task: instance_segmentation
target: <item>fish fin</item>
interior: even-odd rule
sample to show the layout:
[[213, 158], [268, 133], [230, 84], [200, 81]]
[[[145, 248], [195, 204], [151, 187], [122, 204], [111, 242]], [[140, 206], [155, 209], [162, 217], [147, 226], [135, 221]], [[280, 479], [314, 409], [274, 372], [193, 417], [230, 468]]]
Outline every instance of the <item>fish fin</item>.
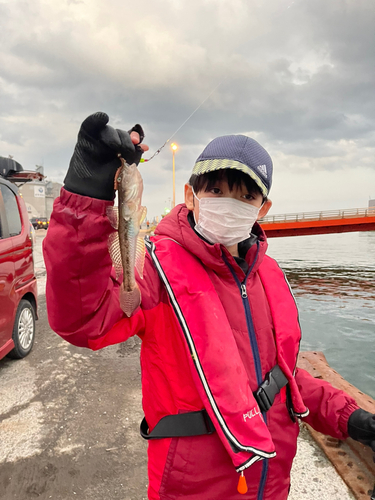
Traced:
[[118, 230], [118, 221], [119, 217], [118, 212], [118, 207], [116, 206], [108, 206], [106, 209], [106, 214], [111, 224], [114, 229]]
[[122, 264], [120, 245], [119, 236], [117, 231], [109, 234], [108, 245], [109, 251], [115, 271], [116, 275], [117, 280], [123, 271]]
[[141, 207], [140, 212], [139, 227], [143, 223], [146, 218], [147, 212], [147, 208], [145, 207]]
[[130, 317], [136, 310], [140, 305], [141, 303], [141, 293], [137, 285], [130, 291], [125, 291], [122, 283], [121, 286], [119, 296], [119, 300], [120, 306], [123, 311], [127, 317]]
[[143, 238], [139, 237], [138, 236], [136, 244], [135, 263], [135, 267], [141, 279], [143, 279], [143, 273], [145, 258], [145, 242]]

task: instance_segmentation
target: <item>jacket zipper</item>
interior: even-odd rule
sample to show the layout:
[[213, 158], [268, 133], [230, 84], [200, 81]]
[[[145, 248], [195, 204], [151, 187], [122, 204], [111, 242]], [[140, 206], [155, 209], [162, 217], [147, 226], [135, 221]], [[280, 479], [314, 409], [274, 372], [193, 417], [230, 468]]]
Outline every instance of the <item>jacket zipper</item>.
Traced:
[[262, 372], [259, 351], [252, 319], [248, 298], [246, 287], [246, 283], [249, 276], [251, 272], [254, 267], [258, 257], [259, 249], [259, 242], [257, 242], [257, 251], [254, 260], [252, 264], [249, 268], [246, 274], [245, 278], [242, 283], [240, 281], [224, 253], [223, 256], [224, 260], [232, 275], [241, 293], [242, 300], [245, 313], [246, 320], [249, 337], [252, 350], [255, 367], [257, 381], [258, 387], [262, 382]]
[[238, 285], [240, 287], [243, 304], [245, 311], [246, 320], [254, 361], [258, 388], [263, 381], [262, 376], [262, 372], [260, 358], [259, 349], [257, 343], [256, 337], [251, 314], [246, 287], [246, 283], [249, 272], [246, 276], [244, 282], [240, 283], [236, 275], [235, 277]]
[[[247, 280], [257, 260], [259, 251], [259, 242], [257, 242], [257, 251], [253, 262], [246, 274], [245, 279], [241, 283], [224, 253], [223, 256], [225, 261], [234, 278], [236, 283], [240, 290], [245, 313], [246, 320], [253, 356], [255, 368], [258, 388], [263, 381], [260, 356], [250, 309], [246, 287]], [[268, 459], [263, 460], [261, 477], [258, 491], [257, 500], [262, 500], [268, 471]], [[262, 412], [265, 423], [267, 424], [266, 412]]]

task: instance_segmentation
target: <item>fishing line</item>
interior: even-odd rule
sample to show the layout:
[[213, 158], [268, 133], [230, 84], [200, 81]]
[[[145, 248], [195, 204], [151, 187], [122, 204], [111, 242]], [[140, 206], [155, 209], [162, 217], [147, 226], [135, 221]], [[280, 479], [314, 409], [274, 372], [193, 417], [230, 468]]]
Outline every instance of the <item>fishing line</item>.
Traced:
[[[164, 143], [150, 158], [146, 159], [142, 158], [139, 162], [147, 162], [151, 160], [161, 152], [162, 150], [176, 134], [192, 117], [221, 85], [229, 78], [227, 76], [219, 82], [202, 102], [198, 106], [188, 117], [177, 129]], [[280, 16], [284, 12], [291, 8], [295, 4], [297, 0], [295, 0], [284, 9], [279, 11], [278, 15], [274, 16], [276, 18]], [[254, 41], [261, 35], [257, 35], [253, 40]]]
[[189, 120], [200, 108], [211, 96], [217, 89], [228, 77], [225, 77], [209, 94], [199, 105], [177, 129], [173, 133], [165, 142], [151, 157], [147, 159], [143, 159], [144, 163], [145, 162], [152, 160], [156, 155], [158, 155], [161, 151], [176, 134]]

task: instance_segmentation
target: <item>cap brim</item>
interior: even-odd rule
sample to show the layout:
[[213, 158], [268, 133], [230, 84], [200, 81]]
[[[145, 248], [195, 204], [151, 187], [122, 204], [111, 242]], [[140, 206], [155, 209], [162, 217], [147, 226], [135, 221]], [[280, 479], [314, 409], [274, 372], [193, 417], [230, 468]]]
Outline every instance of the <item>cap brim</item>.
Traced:
[[234, 160], [218, 159], [210, 159], [197, 162], [194, 166], [192, 173], [194, 175], [200, 175], [211, 172], [224, 169], [231, 169], [238, 170], [250, 176], [258, 186], [264, 196], [268, 196], [268, 190], [261, 178], [248, 166], [240, 162]]

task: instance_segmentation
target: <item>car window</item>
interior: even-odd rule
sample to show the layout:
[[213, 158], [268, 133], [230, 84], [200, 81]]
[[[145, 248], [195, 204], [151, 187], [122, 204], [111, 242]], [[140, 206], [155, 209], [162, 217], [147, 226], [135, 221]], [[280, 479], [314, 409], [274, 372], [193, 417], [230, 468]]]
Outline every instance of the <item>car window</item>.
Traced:
[[14, 236], [20, 234], [22, 226], [17, 202], [15, 194], [6, 186], [0, 183], [0, 188], [4, 203], [6, 216], [8, 224], [9, 232], [9, 236]]

